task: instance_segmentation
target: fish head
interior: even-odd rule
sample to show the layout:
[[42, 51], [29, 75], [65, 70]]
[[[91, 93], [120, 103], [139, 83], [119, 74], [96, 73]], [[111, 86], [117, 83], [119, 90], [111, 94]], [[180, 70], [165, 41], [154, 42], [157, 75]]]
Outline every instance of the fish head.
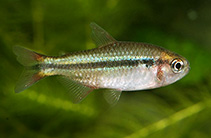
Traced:
[[162, 81], [162, 84], [163, 86], [171, 84], [179, 80], [185, 76], [186, 75], [187, 75], [190, 69], [190, 65], [188, 61], [188, 60], [181, 56], [172, 52], [165, 52], [161, 57], [161, 62], [159, 67], [158, 65], [157, 76], [158, 80]]

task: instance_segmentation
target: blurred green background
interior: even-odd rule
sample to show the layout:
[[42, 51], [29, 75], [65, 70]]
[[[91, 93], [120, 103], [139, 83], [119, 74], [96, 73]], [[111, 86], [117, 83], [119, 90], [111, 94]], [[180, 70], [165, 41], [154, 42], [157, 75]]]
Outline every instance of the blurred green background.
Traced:
[[[56, 137], [71, 138], [99, 138], [103, 137], [118, 138], [116, 137], [135, 138], [145, 137], [154, 138], [203, 138], [211, 138], [211, 61], [211, 1], [205, 0], [191, 0], [186, 1], [182, 0], [153, 0], [149, 1], [145, 0], [65, 0], [0, 0], [0, 50], [1, 62], [0, 66], [1, 70], [0, 74], [1, 78], [0, 87], [0, 138], [31, 138], [35, 137], [44, 138]], [[90, 22], [95, 22], [101, 26], [111, 34], [118, 40], [146, 42], [155, 44], [176, 52], [184, 56], [189, 60], [191, 67], [189, 74], [181, 80], [169, 86], [152, 90], [132, 92], [123, 92], [117, 105], [111, 108], [106, 102], [102, 95], [102, 90], [97, 90], [93, 92], [84, 100], [78, 104], [72, 104], [64, 87], [59, 83], [55, 77], [50, 77], [43, 80], [21, 93], [15, 94], [14, 87], [23, 68], [16, 60], [16, 58], [12, 51], [13, 45], [20, 45], [44, 54], [51, 55], [57, 55], [70, 52], [93, 48], [95, 47], [90, 36], [91, 30], [89, 26]]]

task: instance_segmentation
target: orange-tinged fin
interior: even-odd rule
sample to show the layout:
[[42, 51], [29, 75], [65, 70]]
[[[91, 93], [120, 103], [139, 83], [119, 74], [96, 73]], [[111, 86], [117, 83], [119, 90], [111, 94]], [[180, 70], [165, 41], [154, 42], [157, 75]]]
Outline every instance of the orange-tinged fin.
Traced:
[[18, 93], [26, 89], [32, 85], [34, 84], [41, 79], [45, 77], [45, 76], [40, 70], [40, 64], [44, 59], [45, 56], [32, 51], [25, 48], [19, 46], [15, 46], [13, 49], [14, 53], [17, 55], [17, 59], [21, 64], [25, 66], [25, 68], [19, 79], [15, 88], [15, 92]]
[[43, 61], [45, 56], [30, 50], [23, 47], [17, 46], [16, 45], [13, 49], [13, 51], [17, 57], [17, 59], [22, 65], [27, 66], [32, 66], [38, 64], [38, 63]]

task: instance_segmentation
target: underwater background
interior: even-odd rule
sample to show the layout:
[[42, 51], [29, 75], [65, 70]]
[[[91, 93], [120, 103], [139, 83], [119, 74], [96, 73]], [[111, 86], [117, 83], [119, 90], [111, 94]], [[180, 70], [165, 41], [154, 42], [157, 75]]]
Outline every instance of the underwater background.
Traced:
[[[184, 138], [211, 138], [211, 29], [211, 1], [205, 0], [194, 0], [190, 1], [176, 0], [154, 0], [150, 1], [144, 0], [133, 0], [129, 1], [123, 0], [41, 0], [0, 0], [0, 77], [0, 138], [17, 138], [94, 138], [139, 138], [143, 137], [150, 138]], [[61, 55], [65, 53], [94, 48], [95, 46], [91, 39], [91, 30], [89, 26], [90, 22], [95, 22], [107, 31], [118, 40], [144, 42], [155, 44], [180, 54], [189, 60], [191, 68], [189, 74], [179, 81], [171, 85], [157, 89], [131, 92], [123, 92], [117, 105], [113, 107], [107, 104], [103, 97], [103, 90], [96, 90], [89, 95], [85, 100], [78, 104], [73, 104], [69, 99], [67, 91], [57, 79], [56, 77], [48, 77], [24, 91], [20, 93], [15, 93], [14, 88], [23, 68], [17, 61], [16, 57], [12, 51], [13, 46], [18, 45], [28, 48], [47, 55]]]

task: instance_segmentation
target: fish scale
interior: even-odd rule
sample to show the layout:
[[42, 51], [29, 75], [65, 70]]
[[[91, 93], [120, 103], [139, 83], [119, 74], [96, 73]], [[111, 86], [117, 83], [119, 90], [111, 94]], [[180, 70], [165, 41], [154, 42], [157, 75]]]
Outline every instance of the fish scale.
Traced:
[[[160, 54], [163, 48], [158, 48], [156, 53], [150, 51], [151, 45], [147, 44], [140, 43], [124, 42], [117, 42], [115, 48], [112, 43], [99, 49], [98, 48], [81, 52], [74, 53], [71, 55], [64, 57], [64, 59], [59, 58], [60, 60], [53, 58], [51, 59], [46, 58], [46, 64], [48, 64], [49, 59], [53, 65], [52, 64], [51, 69], [45, 67], [43, 72], [47, 75], [62, 75], [67, 76], [76, 81], [90, 87], [99, 88], [111, 88], [116, 89], [118, 88], [122, 90], [135, 90], [136, 85], [145, 86], [141, 88], [145, 89], [149, 87], [144, 83], [148, 84], [149, 82], [144, 79], [149, 74], [153, 74], [149, 72], [155, 70], [152, 63], [150, 66], [147, 66], [149, 58], [154, 60]], [[127, 82], [134, 81], [134, 77], [143, 78], [137, 82], [132, 84]], [[128, 46], [131, 49], [128, 52]], [[87, 76], [91, 76], [87, 80]], [[128, 83], [130, 85], [125, 85]], [[146, 55], [145, 57], [144, 52]], [[89, 60], [94, 59], [96, 60]], [[47, 71], [46, 73], [45, 68]], [[154, 55], [151, 54], [154, 53]]]

